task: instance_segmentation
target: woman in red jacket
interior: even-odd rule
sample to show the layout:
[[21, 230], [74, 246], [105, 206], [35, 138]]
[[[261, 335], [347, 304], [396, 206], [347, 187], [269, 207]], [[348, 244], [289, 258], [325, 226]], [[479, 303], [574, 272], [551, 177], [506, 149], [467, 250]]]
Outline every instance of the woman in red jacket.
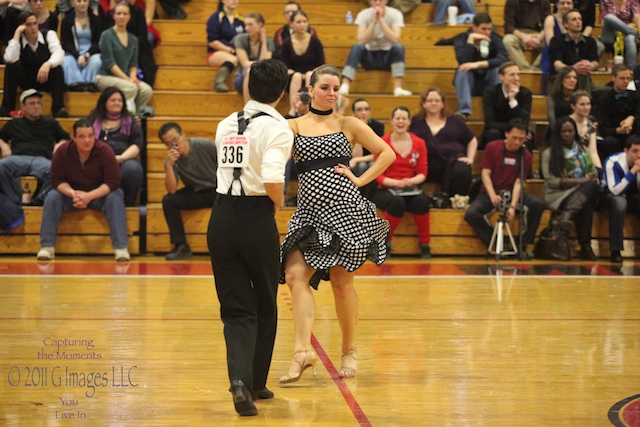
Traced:
[[374, 197], [375, 205], [386, 212], [384, 218], [390, 222], [389, 250], [396, 229], [406, 211], [411, 212], [418, 229], [418, 238], [420, 245], [422, 258], [430, 258], [430, 205], [428, 197], [421, 189], [421, 185], [427, 178], [427, 151], [425, 141], [408, 131], [410, 120], [410, 112], [405, 106], [398, 106], [392, 111], [391, 124], [394, 130], [381, 138], [390, 145], [396, 154], [396, 159], [386, 171], [376, 179], [379, 187]]

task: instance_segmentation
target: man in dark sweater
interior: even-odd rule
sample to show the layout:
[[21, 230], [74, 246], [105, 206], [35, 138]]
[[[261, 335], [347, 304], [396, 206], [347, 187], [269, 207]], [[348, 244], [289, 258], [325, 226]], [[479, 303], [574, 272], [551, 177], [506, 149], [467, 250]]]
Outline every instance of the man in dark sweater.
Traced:
[[624, 148], [626, 139], [632, 134], [640, 135], [640, 95], [635, 91], [629, 91], [627, 87], [631, 80], [631, 71], [625, 64], [617, 64], [613, 67], [611, 77], [613, 87], [601, 96], [597, 104], [598, 130], [604, 140], [598, 142], [598, 152], [603, 165], [606, 159], [612, 154], [621, 152]]
[[492, 22], [490, 16], [486, 13], [479, 13], [474, 17], [471, 29], [455, 37], [454, 46], [456, 57], [459, 65], [454, 77], [454, 85], [458, 101], [458, 114], [466, 118], [472, 114], [471, 103], [471, 96], [480, 96], [486, 86], [494, 86], [500, 83], [498, 76], [498, 67], [507, 60], [507, 54], [500, 36], [492, 31]]
[[116, 261], [129, 261], [130, 257], [127, 247], [128, 242], [126, 216], [123, 192], [119, 187], [120, 177], [119, 165], [110, 146], [104, 142], [96, 140], [92, 122], [87, 119], [80, 119], [74, 125], [74, 139], [61, 145], [54, 155], [51, 168], [51, 181], [54, 188], [48, 193], [43, 208], [40, 241], [41, 248], [37, 255], [38, 260], [52, 260], [55, 255], [54, 249], [57, 239], [57, 230], [64, 212], [89, 208], [103, 212], [110, 227], [112, 244], [115, 250]]
[[47, 192], [51, 189], [50, 178], [50, 170], [53, 153], [58, 146], [70, 138], [68, 134], [54, 118], [42, 116], [42, 93], [34, 89], [28, 89], [22, 93], [20, 99], [25, 116], [13, 118], [0, 130], [0, 152], [2, 156], [0, 163], [0, 192], [17, 204], [21, 204], [21, 190], [16, 184], [16, 179], [22, 176], [36, 176], [40, 181], [39, 190], [35, 195], [32, 201], [33, 204], [42, 204]]
[[52, 100], [52, 116], [57, 117], [69, 117], [68, 113], [64, 106], [64, 97], [65, 85], [62, 65], [65, 54], [55, 31], [39, 32], [37, 18], [34, 13], [25, 11], [20, 14], [18, 20], [19, 24], [4, 53], [4, 58], [6, 65], [4, 80], [4, 89], [2, 105], [0, 109], [0, 116], [8, 117], [16, 105], [16, 93], [19, 86], [23, 88], [33, 88], [43, 91], [51, 92]]
[[[494, 86], [487, 87], [483, 94], [484, 129], [480, 148], [484, 147], [489, 141], [504, 139], [507, 125], [512, 119], [519, 118], [529, 127], [532, 102], [532, 92], [525, 87], [520, 86], [520, 71], [518, 66], [512, 62], [505, 62], [499, 67], [498, 74], [501, 84]], [[533, 136], [528, 130], [526, 142], [530, 142]]]
[[[174, 250], [165, 255], [167, 260], [179, 260], [192, 255], [191, 249], [187, 243], [180, 210], [193, 210], [212, 207], [216, 198], [217, 151], [214, 142], [208, 139], [200, 138], [186, 138], [179, 124], [174, 122], [169, 122], [162, 125], [158, 132], [160, 140], [166, 145], [169, 151], [165, 161], [165, 185], [168, 192], [163, 198], [162, 202], [164, 214], [170, 232], [170, 241], [174, 246]], [[178, 184], [180, 180], [185, 184], [184, 188], [178, 189]]]

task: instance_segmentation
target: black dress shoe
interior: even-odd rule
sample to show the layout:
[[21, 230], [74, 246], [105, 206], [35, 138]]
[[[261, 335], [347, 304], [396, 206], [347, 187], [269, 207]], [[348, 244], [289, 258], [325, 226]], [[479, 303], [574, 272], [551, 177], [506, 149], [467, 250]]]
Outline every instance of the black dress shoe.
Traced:
[[580, 258], [584, 260], [586, 260], [593, 261], [597, 259], [597, 257], [594, 253], [590, 245], [589, 246], [585, 246], [581, 247], [580, 254]]
[[610, 262], [613, 263], [622, 263], [622, 259], [620, 251], [612, 251], [610, 255]]
[[192, 252], [188, 244], [177, 244], [172, 252], [169, 252], [166, 256], [166, 260], [179, 260], [190, 257], [192, 256]]
[[265, 400], [274, 398], [274, 393], [266, 388], [263, 389], [256, 392], [252, 392], [252, 398], [254, 401], [260, 399]]
[[238, 414], [242, 416], [253, 416], [258, 414], [258, 411], [253, 402], [250, 391], [248, 389], [244, 384], [242, 380], [234, 380], [230, 390], [232, 394], [234, 403], [235, 409]]

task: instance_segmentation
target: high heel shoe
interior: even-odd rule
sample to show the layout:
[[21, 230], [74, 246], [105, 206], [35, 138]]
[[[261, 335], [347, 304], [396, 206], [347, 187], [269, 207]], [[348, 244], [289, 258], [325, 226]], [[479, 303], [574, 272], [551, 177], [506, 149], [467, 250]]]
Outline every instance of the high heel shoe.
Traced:
[[[285, 384], [295, 382], [299, 380], [306, 369], [310, 367], [312, 368], [314, 378], [316, 374], [315, 366], [318, 360], [318, 357], [316, 353], [313, 349], [305, 349], [305, 350], [294, 352], [293, 362], [294, 362], [300, 366], [299, 372], [289, 372], [284, 376], [280, 378], [280, 384]], [[304, 357], [301, 364], [296, 358], [296, 355], [300, 354], [304, 352]]]
[[341, 368], [337, 375], [341, 378], [349, 378], [354, 377], [356, 373], [357, 361], [357, 351], [355, 348], [346, 353], [342, 352], [341, 363]]

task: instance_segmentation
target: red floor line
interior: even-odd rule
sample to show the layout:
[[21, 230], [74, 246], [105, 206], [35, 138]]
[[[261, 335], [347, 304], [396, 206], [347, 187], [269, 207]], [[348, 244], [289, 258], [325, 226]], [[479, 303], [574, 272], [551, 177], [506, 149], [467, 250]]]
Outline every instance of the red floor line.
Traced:
[[[510, 318], [419, 318], [403, 319], [393, 318], [389, 319], [381, 318], [368, 318], [357, 320], [360, 322], [374, 321], [395, 322], [410, 322], [415, 321], [422, 322], [426, 321], [437, 322], [454, 322], [461, 321], [465, 322], [478, 321], [509, 322], [518, 321], [522, 322], [527, 321], [579, 321], [583, 322], [592, 321], [612, 321], [616, 322], [621, 321], [627, 322], [628, 321], [639, 322], [640, 318], [560, 318], [556, 319], [540, 318], [518, 318], [514, 319]], [[17, 318], [0, 318], [0, 322], [3, 321], [182, 321], [208, 322], [215, 321], [220, 321], [220, 318], [49, 318], [27, 317], [19, 317]], [[336, 321], [335, 317], [328, 319], [315, 319], [315, 321]], [[294, 321], [292, 319], [279, 319], [278, 322]]]
[[311, 343], [323, 364], [327, 370], [355, 417], [359, 425], [365, 427], [370, 427], [371, 424], [354, 396], [343, 379], [338, 376], [338, 372], [329, 357], [324, 350], [322, 346], [313, 334], [311, 336]]

